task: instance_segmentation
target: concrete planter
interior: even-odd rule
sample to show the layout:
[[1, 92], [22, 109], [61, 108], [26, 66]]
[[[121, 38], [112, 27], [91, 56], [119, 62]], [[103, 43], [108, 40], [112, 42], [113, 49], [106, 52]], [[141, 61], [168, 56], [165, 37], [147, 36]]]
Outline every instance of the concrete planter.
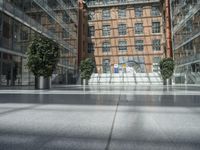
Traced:
[[168, 79], [163, 80], [163, 85], [172, 85], [172, 79], [170, 78]]
[[35, 89], [50, 89], [51, 87], [51, 77], [47, 77], [41, 76], [40, 77], [36, 77], [35, 80]]
[[83, 85], [88, 85], [88, 80], [84, 79], [83, 78], [83, 83], [82, 81]]

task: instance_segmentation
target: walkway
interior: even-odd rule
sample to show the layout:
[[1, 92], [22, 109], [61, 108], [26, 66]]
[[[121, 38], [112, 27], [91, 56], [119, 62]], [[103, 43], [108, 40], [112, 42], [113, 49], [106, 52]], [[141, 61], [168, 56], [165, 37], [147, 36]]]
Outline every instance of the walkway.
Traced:
[[89, 86], [85, 87], [79, 86], [71, 86], [55, 87], [49, 91], [37, 91], [29, 89], [24, 90], [12, 89], [0, 90], [0, 150], [200, 150], [200, 86], [176, 86], [172, 87], [154, 86], [115, 86]]

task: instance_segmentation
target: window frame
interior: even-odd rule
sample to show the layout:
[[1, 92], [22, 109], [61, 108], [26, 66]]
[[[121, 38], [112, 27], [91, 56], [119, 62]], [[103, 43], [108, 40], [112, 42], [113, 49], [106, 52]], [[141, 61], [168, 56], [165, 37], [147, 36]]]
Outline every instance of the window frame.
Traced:
[[[158, 5], [153, 5], [151, 8], [151, 16], [160, 16], [161, 14], [160, 9]], [[158, 9], [157, 10], [157, 8], [158, 8]]]
[[126, 24], [122, 23], [118, 24], [118, 35], [126, 35], [127, 33], [127, 29]]
[[[144, 30], [143, 23], [135, 23], [135, 34], [144, 34]], [[140, 25], [141, 25], [141, 26], [140, 27]]]
[[125, 18], [126, 16], [127, 10], [126, 12], [126, 7], [118, 7], [118, 18]]
[[118, 43], [118, 50], [121, 51], [127, 51], [127, 41], [125, 40], [119, 40]]
[[102, 20], [110, 19], [111, 18], [110, 9], [102, 9]]
[[[161, 30], [161, 26], [159, 21], [153, 21], [152, 24], [152, 33], [160, 33]], [[159, 24], [159, 25], [158, 26], [158, 24]]]
[[87, 49], [88, 51], [86, 52], [90, 53], [94, 52], [94, 43], [90, 42], [92, 43], [88, 43], [88, 48]]
[[[88, 26], [88, 37], [95, 36], [95, 28], [92, 24], [91, 26]], [[91, 31], [91, 29], [92, 29], [92, 30]]]
[[110, 25], [104, 24], [106, 25], [102, 25], [102, 36], [110, 36]]
[[[153, 39], [152, 42], [152, 50], [155, 51], [160, 51], [161, 49], [161, 40], [159, 39]], [[158, 43], [159, 43], [159, 44], [158, 45]]]
[[143, 51], [144, 49], [144, 40], [140, 39], [136, 39], [135, 42], [135, 50], [139, 51]]
[[134, 8], [135, 16], [137, 18], [139, 18], [143, 16], [143, 7], [142, 6], [138, 6]]
[[111, 46], [109, 41], [104, 41], [102, 44], [102, 52], [110, 52], [110, 48]]

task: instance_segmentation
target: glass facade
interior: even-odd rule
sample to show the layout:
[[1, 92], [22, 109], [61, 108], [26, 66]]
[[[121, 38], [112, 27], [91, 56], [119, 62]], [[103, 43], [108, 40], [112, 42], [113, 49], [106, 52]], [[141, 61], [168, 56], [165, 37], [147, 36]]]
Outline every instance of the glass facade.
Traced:
[[171, 3], [171, 11], [172, 29], [173, 41], [174, 59], [176, 63], [175, 74], [175, 83], [196, 84], [200, 84], [200, 1], [198, 0], [172, 0]]
[[59, 44], [61, 56], [57, 68], [52, 76], [52, 82], [56, 84], [63, 83], [71, 83], [75, 82], [77, 75], [77, 48], [78, 20], [78, 5], [76, 1], [70, 0], [65, 1], [61, 0], [56, 1], [46, 0], [0, 0], [0, 67], [0, 85], [30, 85], [34, 84], [34, 76], [27, 70], [26, 65], [26, 52], [30, 44], [35, 36], [40, 35], [44, 36], [53, 40]]

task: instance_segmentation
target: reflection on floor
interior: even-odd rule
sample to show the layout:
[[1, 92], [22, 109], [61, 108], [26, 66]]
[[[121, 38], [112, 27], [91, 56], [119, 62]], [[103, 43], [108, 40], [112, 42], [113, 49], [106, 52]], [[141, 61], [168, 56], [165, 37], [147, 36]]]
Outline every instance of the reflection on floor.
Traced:
[[200, 150], [200, 102], [199, 87], [187, 86], [189, 87], [177, 86], [170, 87], [144, 86], [89, 86], [85, 87], [79, 86], [65, 86], [61, 87], [55, 87], [49, 91], [19, 90], [0, 90], [0, 150]]

